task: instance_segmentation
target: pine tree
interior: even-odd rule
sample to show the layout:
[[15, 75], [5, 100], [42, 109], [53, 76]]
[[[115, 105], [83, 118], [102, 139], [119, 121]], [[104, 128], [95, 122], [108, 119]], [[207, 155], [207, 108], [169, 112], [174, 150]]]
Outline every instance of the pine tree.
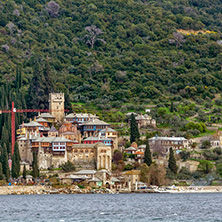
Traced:
[[144, 157], [144, 163], [146, 163], [149, 167], [152, 163], [152, 160], [150, 148], [148, 140], [147, 139], [146, 146]]
[[26, 179], [26, 167], [24, 163], [23, 170], [23, 179]]
[[140, 138], [140, 136], [137, 123], [136, 122], [134, 114], [131, 115], [130, 128], [130, 141], [131, 143], [134, 142]]
[[176, 163], [176, 161], [173, 150], [174, 149], [170, 148], [170, 151], [168, 165], [169, 169], [175, 174], [177, 174], [177, 168], [178, 170]]
[[33, 177], [36, 178], [39, 176], [39, 172], [37, 158], [37, 154], [34, 150], [33, 153], [33, 159], [32, 166], [33, 170], [32, 174], [33, 172]]
[[3, 174], [2, 167], [2, 163], [0, 161], [0, 180], [3, 180]]
[[8, 160], [8, 156], [6, 144], [4, 144], [3, 147], [2, 163], [3, 174], [4, 174], [7, 181], [8, 181], [9, 177], [10, 177], [10, 173]]

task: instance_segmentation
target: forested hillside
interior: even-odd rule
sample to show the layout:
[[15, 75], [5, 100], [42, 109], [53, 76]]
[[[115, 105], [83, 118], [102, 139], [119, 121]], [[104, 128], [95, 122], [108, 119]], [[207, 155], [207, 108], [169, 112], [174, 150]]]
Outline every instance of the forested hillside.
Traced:
[[[48, 92], [64, 92], [66, 97], [66, 108], [71, 109], [69, 101], [83, 104], [90, 113], [94, 103], [102, 113], [102, 118], [107, 121], [114, 122], [123, 122], [123, 112], [135, 110], [139, 111], [144, 110], [144, 104], [154, 103], [159, 105], [152, 111], [152, 115], [162, 127], [172, 127], [173, 133], [186, 136], [198, 134], [207, 131], [199, 125], [186, 125], [191, 121], [196, 121], [201, 123], [218, 123], [222, 120], [221, 110], [222, 100], [220, 96], [222, 88], [222, 38], [221, 34], [222, 24], [221, 14], [222, 10], [222, 1], [216, 0], [178, 0], [164, 1], [112, 0], [102, 1], [98, 0], [62, 1], [28, 0], [22, 1], [0, 0], [0, 81], [1, 109], [10, 109], [11, 101], [15, 101], [16, 108], [48, 108]], [[0, 116], [1, 148], [10, 141], [10, 115], [6, 114]], [[23, 120], [27, 120], [27, 114], [17, 115], [16, 128]], [[110, 108], [118, 108], [121, 112], [110, 113]]]
[[[131, 102], [143, 102], [177, 94], [183, 97], [193, 98], [197, 96], [213, 98], [213, 94], [222, 90], [222, 39], [221, 35], [222, 23], [221, 15], [222, 9], [222, 1], [216, 0], [176, 0], [166, 1], [160, 0], [156, 1], [120, 0], [84, 0], [76, 1], [72, 0], [62, 1], [28, 0], [22, 1], [0, 0], [0, 85], [7, 83], [12, 85], [7, 87], [20, 89], [28, 107], [34, 107], [43, 101], [47, 107], [47, 100], [43, 95], [49, 91], [62, 91], [68, 93], [72, 101], [81, 102], [90, 101], [107, 109], [111, 106], [119, 107], [122, 103]], [[16, 69], [21, 70], [22, 79], [20, 86], [16, 86]], [[191, 30], [197, 31], [193, 35]], [[30, 95], [36, 97], [30, 99]]]

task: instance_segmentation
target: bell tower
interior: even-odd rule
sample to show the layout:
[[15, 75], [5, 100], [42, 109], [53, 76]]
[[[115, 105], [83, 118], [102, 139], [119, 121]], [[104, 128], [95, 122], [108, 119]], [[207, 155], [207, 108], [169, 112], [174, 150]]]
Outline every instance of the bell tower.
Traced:
[[49, 104], [50, 114], [55, 117], [56, 121], [62, 122], [64, 115], [64, 93], [50, 93], [49, 96]]

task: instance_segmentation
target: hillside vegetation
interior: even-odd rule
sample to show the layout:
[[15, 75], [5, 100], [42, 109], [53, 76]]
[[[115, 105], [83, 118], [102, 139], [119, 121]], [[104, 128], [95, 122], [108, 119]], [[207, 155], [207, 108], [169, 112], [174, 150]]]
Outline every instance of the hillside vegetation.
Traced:
[[[0, 86], [1, 104], [0, 109], [6, 110], [10, 108], [11, 101], [15, 101], [15, 108], [48, 108], [48, 92], [65, 92], [66, 108], [75, 112], [89, 112], [96, 113], [102, 119], [120, 127], [125, 120], [124, 113], [133, 111], [144, 112], [145, 108], [152, 108], [151, 116], [156, 119], [158, 128], [169, 128], [172, 135], [191, 137], [203, 135], [210, 133], [206, 126], [212, 125], [221, 127], [222, 117], [221, 113], [222, 107], [222, 49], [221, 22], [222, 2], [209, 0], [199, 1], [195, 0], [167, 1], [109, 0], [105, 1], [95, 0], [39, 1], [35, 0], [17, 1], [6, 1], [0, 0]], [[10, 140], [10, 114], [0, 115], [1, 147]], [[24, 121], [28, 121], [27, 114], [20, 115], [16, 113], [16, 127]], [[128, 134], [128, 128], [123, 128], [121, 134]]]
[[[12, 88], [16, 88], [16, 68], [21, 68], [22, 78], [20, 90], [25, 96], [30, 95], [29, 85], [36, 81], [35, 75], [39, 75], [39, 82], [47, 81], [49, 85], [48, 89], [69, 93], [72, 102], [89, 102], [99, 105], [103, 108], [120, 107], [122, 103], [132, 102], [149, 103], [150, 99], [157, 103], [161, 100], [176, 94], [186, 98], [213, 98], [215, 93], [221, 92], [222, 86], [222, 51], [221, 22], [222, 2], [218, 0], [205, 0], [201, 1], [195, 0], [148, 1], [128, 0], [84, 0], [76, 1], [72, 0], [62, 1], [28, 0], [22, 1], [0, 0], [0, 84], [12, 82]], [[203, 30], [194, 34], [183, 34], [177, 30]], [[46, 89], [39, 84], [33, 92], [36, 97], [41, 96], [40, 89]], [[49, 79], [45, 78], [45, 70], [48, 70]], [[26, 100], [29, 107], [36, 105]]]

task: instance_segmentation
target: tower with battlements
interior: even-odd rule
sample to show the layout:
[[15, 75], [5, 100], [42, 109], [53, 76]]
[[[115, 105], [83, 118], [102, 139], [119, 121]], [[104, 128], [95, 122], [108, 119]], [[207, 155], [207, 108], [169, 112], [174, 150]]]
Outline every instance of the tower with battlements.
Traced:
[[49, 96], [49, 107], [51, 115], [55, 117], [56, 119], [56, 121], [62, 122], [64, 115], [64, 101], [65, 101], [64, 97], [64, 93], [50, 93]]

